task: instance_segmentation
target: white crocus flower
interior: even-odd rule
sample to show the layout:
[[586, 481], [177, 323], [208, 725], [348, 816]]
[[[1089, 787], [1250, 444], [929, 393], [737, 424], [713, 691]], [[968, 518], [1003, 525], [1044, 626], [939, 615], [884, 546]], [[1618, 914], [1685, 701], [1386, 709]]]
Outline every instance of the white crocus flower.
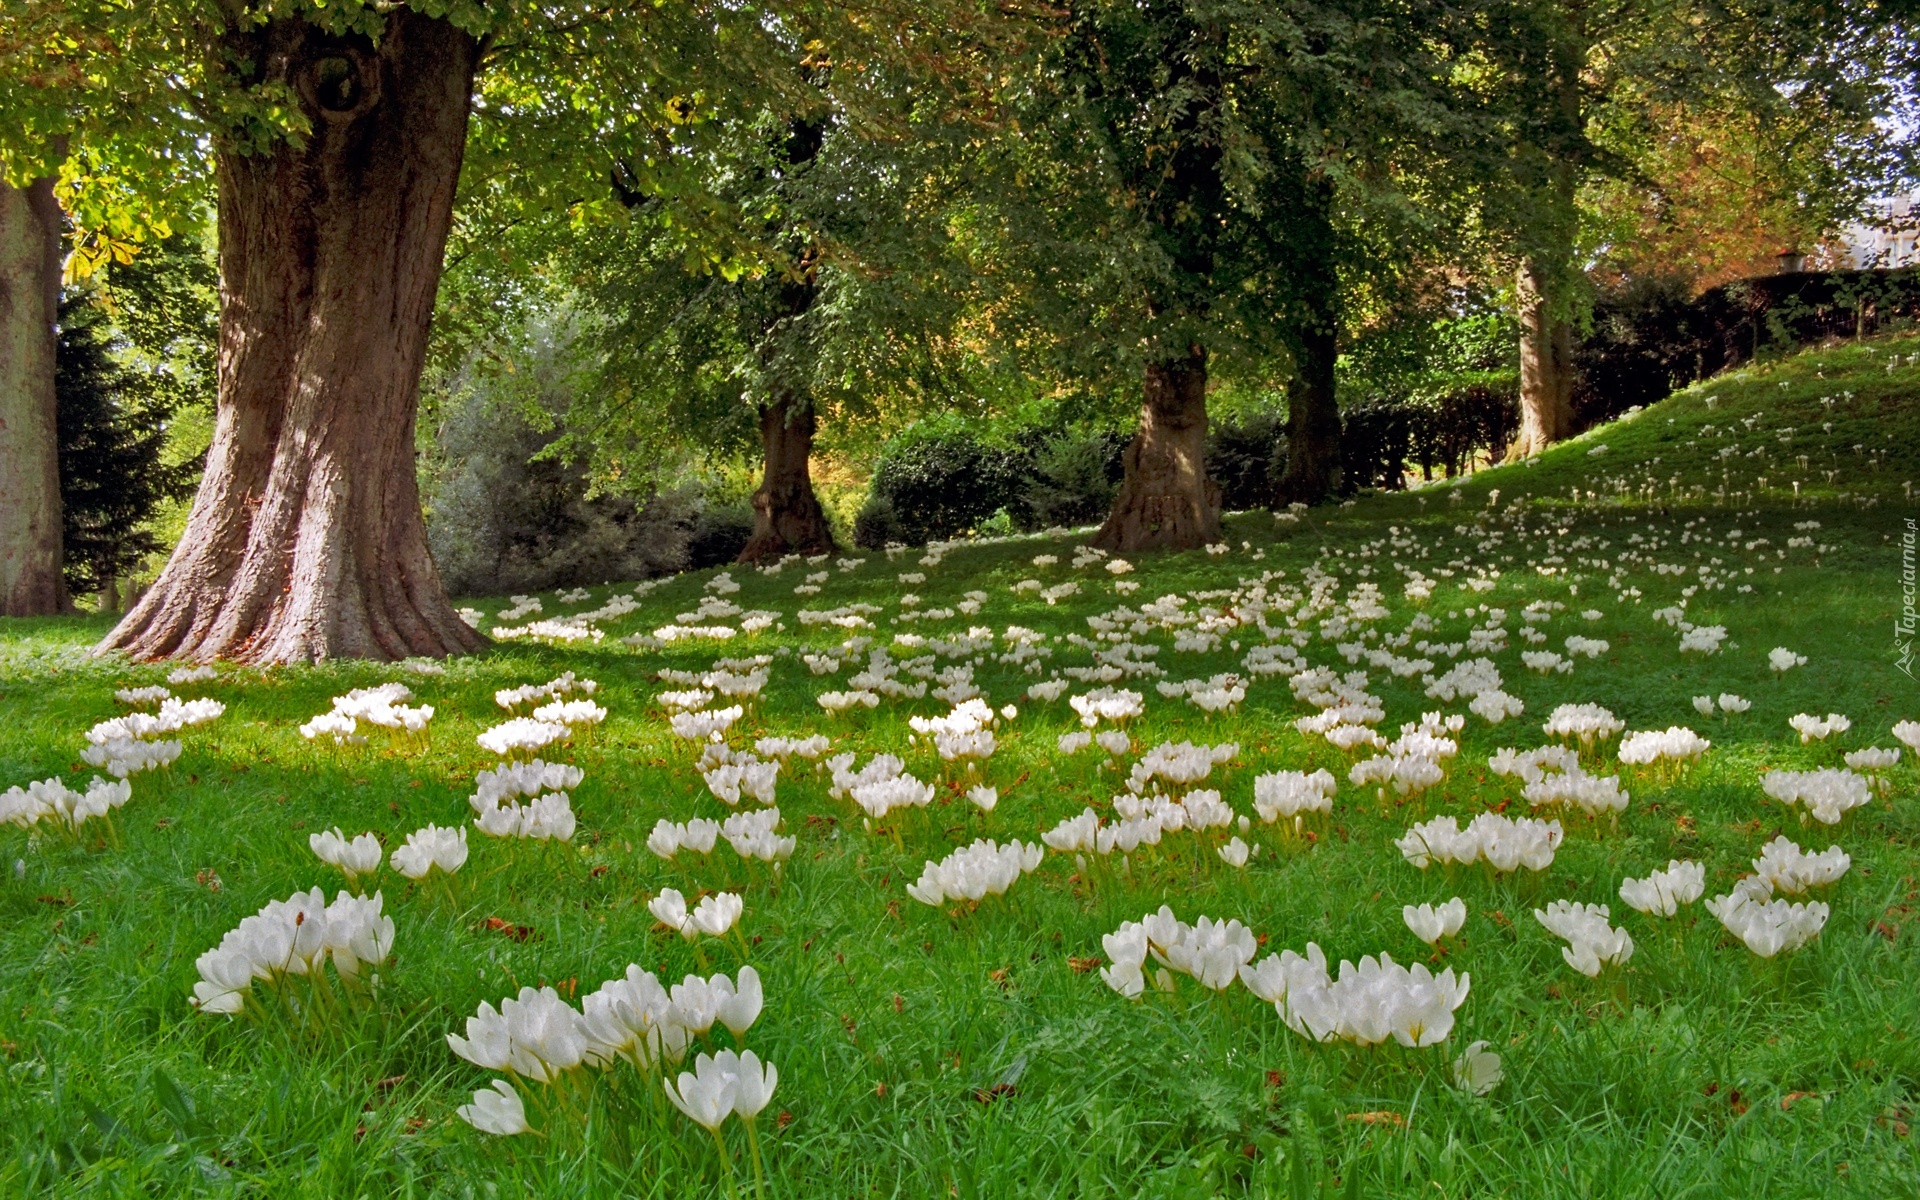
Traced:
[[1249, 859], [1250, 847], [1240, 837], [1235, 836], [1227, 843], [1217, 848], [1217, 852], [1220, 858], [1229, 865], [1236, 868], [1243, 868]]
[[743, 898], [736, 894], [722, 892], [705, 896], [688, 915], [689, 923], [695, 931], [712, 936], [722, 936], [732, 929], [742, 915], [744, 908]]
[[1637, 911], [1651, 915], [1674, 916], [1679, 905], [1695, 902], [1704, 892], [1704, 866], [1694, 861], [1671, 860], [1665, 870], [1655, 871], [1644, 880], [1628, 878], [1622, 881], [1619, 891], [1622, 900]]
[[339, 868], [351, 879], [378, 871], [384, 852], [376, 836], [369, 832], [348, 840], [339, 828], [310, 835], [309, 843], [312, 850], [322, 861]]
[[1463, 926], [1467, 913], [1464, 901], [1458, 896], [1438, 906], [1426, 903], [1416, 906], [1403, 906], [1403, 919], [1409, 929], [1425, 943], [1434, 944], [1444, 937], [1455, 936]]
[[1500, 1056], [1488, 1048], [1488, 1041], [1478, 1040], [1471, 1043], [1453, 1063], [1453, 1076], [1457, 1086], [1476, 1095], [1488, 1095], [1502, 1082], [1504, 1075]]
[[672, 1103], [689, 1118], [709, 1131], [716, 1132], [733, 1111], [739, 1082], [738, 1073], [708, 1054], [702, 1053], [695, 1058], [695, 1071], [679, 1073], [677, 1089], [673, 1080], [662, 1080], [665, 1091]]
[[496, 1079], [489, 1090], [478, 1091], [474, 1095], [473, 1103], [456, 1109], [456, 1115], [480, 1131], [501, 1136], [512, 1136], [530, 1131], [521, 1099], [508, 1082]]
[[389, 863], [394, 870], [411, 879], [422, 879], [436, 867], [448, 874], [458, 871], [469, 857], [465, 827], [451, 828], [430, 825], [409, 834], [405, 844], [394, 849], [389, 857]]

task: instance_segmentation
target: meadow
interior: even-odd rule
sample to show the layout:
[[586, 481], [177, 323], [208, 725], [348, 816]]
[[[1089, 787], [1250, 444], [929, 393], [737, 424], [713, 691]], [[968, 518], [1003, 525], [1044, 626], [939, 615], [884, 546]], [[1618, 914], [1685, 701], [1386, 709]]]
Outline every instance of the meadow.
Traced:
[[[1247, 1196], [1894, 1196], [1914, 1191], [1920, 1082], [1920, 777], [1892, 728], [1920, 712], [1893, 638], [1920, 459], [1920, 339], [1889, 338], [1757, 364], [1696, 386], [1517, 466], [1305, 512], [1235, 514], [1212, 551], [1111, 560], [1078, 553], [1087, 531], [842, 556], [537, 596], [469, 601], [496, 642], [482, 654], [417, 670], [354, 661], [265, 670], [218, 665], [211, 679], [169, 685], [173, 665], [89, 657], [105, 618], [0, 622], [0, 787], [56, 776], [84, 789], [88, 729], [128, 712], [115, 690], [157, 686], [225, 705], [221, 716], [178, 732], [178, 761], [133, 775], [126, 804], [64, 833], [53, 819], [0, 831], [0, 1194], [76, 1196]], [[515, 1077], [532, 1131], [489, 1135], [455, 1114], [499, 1078], [449, 1049], [481, 1007], [541, 987], [571, 1006], [634, 966], [666, 984], [753, 966], [765, 1006], [742, 1036], [711, 1027], [688, 1052], [740, 1045], [779, 1069], [755, 1128], [764, 1183], [739, 1121], [712, 1135], [663, 1100], [659, 1067], [572, 1065], [552, 1085]], [[1148, 957], [1136, 997], [1105, 938], [1167, 905], [1180, 922], [1240, 921], [1261, 959], [1318, 945], [1331, 966], [1379, 955], [1472, 981], [1437, 1045], [1308, 1038], [1242, 980], [1217, 988]], [[316, 832], [373, 833], [388, 853], [426, 825], [468, 831], [465, 863], [411, 880], [386, 863], [363, 880], [394, 924], [386, 960], [331, 996], [259, 982], [238, 1016], [195, 1009], [196, 960], [267, 902], [348, 881], [309, 847]], [[699, 691], [719, 659], [757, 695], [680, 697], [693, 711], [742, 706], [718, 743], [741, 755], [766, 737], [831, 739], [825, 756], [893, 754], [932, 797], [874, 817], [819, 759], [787, 756], [776, 778], [773, 864], [731, 850], [653, 852], [658, 823], [735, 817], [697, 766], [713, 739], [676, 735], [666, 692]], [[570, 673], [607, 713], [540, 752], [579, 769], [570, 838], [492, 837], [475, 827], [476, 776], [500, 761], [475, 738], [513, 716], [494, 694]], [[1787, 898], [1829, 906], [1807, 943], [1763, 958], [1708, 911], [1781, 835], [1812, 853], [1838, 845], [1851, 864], [1840, 878]], [[1631, 797], [1618, 813], [1529, 801], [1522, 778], [1490, 768], [1499, 751], [1555, 745], [1542, 726], [1562, 704], [1599, 704], [1623, 726], [1579, 760]], [[1414, 865], [1396, 844], [1418, 822], [1488, 813], [1561, 822], [1550, 866]], [[299, 732], [340, 695], [397, 681], [434, 712], [419, 736], [356, 725], [364, 745]], [[922, 903], [927, 867], [981, 837], [1039, 848], [1000, 894]], [[1056, 850], [1041, 837], [1090, 808], [1099, 827], [1207, 810], [1203, 789], [1232, 811], [1217, 827], [1164, 828], [1127, 851]], [[1604, 905], [1633, 948], [1589, 977], [1536, 916], [1554, 901]], [[1828, 824], [1768, 794], [1766, 773], [1819, 769], [1873, 781], [1871, 800]], [[1705, 894], [1667, 917], [1635, 911], [1620, 888], [1674, 861], [1700, 864]], [[1330, 813], [1262, 819], [1259, 777], [1326, 769], [1335, 783]], [[990, 708], [991, 754], [945, 760], [926, 724], [975, 692]], [[733, 933], [692, 940], [660, 921], [660, 895], [741, 897]], [[1627, 735], [1680, 727], [1712, 743], [1686, 761], [1618, 762]], [[1136, 765], [1166, 741], [1218, 748], [1203, 778], [1141, 777]], [[1462, 899], [1465, 925], [1431, 946], [1409, 929], [1402, 908]], [[1072, 699], [1130, 689], [1142, 711], [1085, 725]], [[1357, 763], [1397, 755], [1438, 769], [1356, 784]], [[1468, 702], [1493, 690], [1521, 708], [1495, 723]], [[1477, 1042], [1499, 1058], [1498, 1077], [1454, 1065]], [[1901, 748], [1892, 767], [1845, 767], [1845, 754]], [[876, 702], [833, 714], [817, 697], [865, 690]]]

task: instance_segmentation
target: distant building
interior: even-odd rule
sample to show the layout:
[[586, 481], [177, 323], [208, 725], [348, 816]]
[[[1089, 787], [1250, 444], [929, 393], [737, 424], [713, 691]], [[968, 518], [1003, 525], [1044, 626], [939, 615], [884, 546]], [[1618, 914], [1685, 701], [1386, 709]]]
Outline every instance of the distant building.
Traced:
[[1920, 189], [1903, 195], [1871, 201], [1869, 219], [1844, 226], [1841, 237], [1849, 265], [1860, 268], [1888, 268], [1915, 265], [1920, 259]]

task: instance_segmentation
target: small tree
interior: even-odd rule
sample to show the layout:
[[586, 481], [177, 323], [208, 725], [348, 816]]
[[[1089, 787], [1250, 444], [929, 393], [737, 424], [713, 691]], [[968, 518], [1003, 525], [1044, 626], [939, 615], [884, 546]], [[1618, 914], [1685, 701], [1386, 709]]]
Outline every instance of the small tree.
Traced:
[[72, 593], [103, 591], [166, 548], [150, 524], [161, 504], [190, 495], [199, 462], [167, 463], [168, 424], [176, 409], [176, 397], [166, 380], [119, 362], [114, 328], [97, 293], [72, 291], [61, 304], [55, 373], [65, 580]]

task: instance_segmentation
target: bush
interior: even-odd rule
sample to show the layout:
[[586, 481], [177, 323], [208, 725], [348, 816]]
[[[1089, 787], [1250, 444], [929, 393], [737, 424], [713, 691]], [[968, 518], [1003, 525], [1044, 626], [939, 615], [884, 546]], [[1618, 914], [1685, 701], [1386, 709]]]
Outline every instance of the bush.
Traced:
[[1208, 473], [1222, 489], [1224, 507], [1231, 511], [1270, 507], [1276, 498], [1277, 488], [1286, 471], [1287, 453], [1285, 422], [1282, 414], [1257, 412], [1234, 419], [1214, 420], [1210, 425], [1206, 456]]
[[63, 521], [63, 571], [69, 591], [78, 594], [102, 589], [139, 568], [148, 557], [167, 549], [150, 524], [162, 504], [189, 496], [201, 466], [198, 460], [177, 464], [165, 462], [169, 422], [176, 410], [177, 398], [165, 385], [167, 376], [124, 365], [115, 354], [124, 344], [96, 295], [71, 292], [60, 304], [55, 380], [58, 463]]
[[687, 569], [695, 570], [732, 563], [751, 539], [756, 517], [749, 502], [737, 502], [725, 504], [705, 504], [692, 523], [687, 546]]
[[1416, 465], [1428, 479], [1436, 466], [1448, 474], [1458, 474], [1479, 454], [1500, 455], [1518, 430], [1517, 378], [1496, 371], [1436, 393], [1369, 397], [1343, 412], [1342, 462], [1348, 488], [1404, 489], [1406, 472]]
[[875, 549], [889, 541], [917, 544], [957, 536], [991, 518], [999, 510], [1020, 507], [1022, 489], [1029, 472], [1024, 453], [989, 443], [968, 432], [958, 431], [898, 439], [885, 448], [876, 467], [868, 503], [856, 519], [855, 540], [860, 545]]
[[1575, 428], [1584, 428], [1664, 398], [1672, 391], [1773, 350], [1862, 335], [1909, 324], [1920, 316], [1920, 270], [1902, 268], [1891, 270], [1850, 270], [1757, 276], [1724, 284], [1689, 300], [1687, 284], [1674, 280], [1640, 281], [1602, 298], [1595, 304], [1591, 330], [1575, 350]]
[[699, 555], [735, 554], [744, 542], [739, 512], [709, 512], [698, 487], [689, 486], [639, 495], [595, 493], [584, 468], [542, 454], [559, 438], [575, 382], [567, 329], [541, 328], [525, 332], [525, 344], [514, 347], [518, 368], [510, 377], [487, 374], [470, 362], [436, 399], [439, 419], [421, 486], [427, 502], [429, 544], [446, 587], [457, 595], [527, 592], [645, 577], [685, 569]]
[[1124, 453], [1131, 438], [1116, 431], [1061, 432], [1037, 440], [1028, 475], [1020, 494], [1024, 529], [1079, 526], [1103, 521], [1110, 509], [1124, 470]]
[[[1124, 473], [1124, 455], [1133, 435], [1120, 431], [1079, 429], [1056, 431], [1031, 428], [1012, 430], [1010, 440], [1031, 449], [1017, 449], [987, 441], [969, 432], [911, 433], [891, 443], [882, 451], [867, 500], [854, 521], [854, 541], [862, 547], [879, 548], [889, 543], [920, 544], [969, 532], [1028, 530], [1099, 523], [1107, 516]], [[1282, 416], [1260, 413], [1213, 423], [1207, 449], [1209, 470], [1221, 485], [1229, 509], [1268, 506], [1287, 463]]]

